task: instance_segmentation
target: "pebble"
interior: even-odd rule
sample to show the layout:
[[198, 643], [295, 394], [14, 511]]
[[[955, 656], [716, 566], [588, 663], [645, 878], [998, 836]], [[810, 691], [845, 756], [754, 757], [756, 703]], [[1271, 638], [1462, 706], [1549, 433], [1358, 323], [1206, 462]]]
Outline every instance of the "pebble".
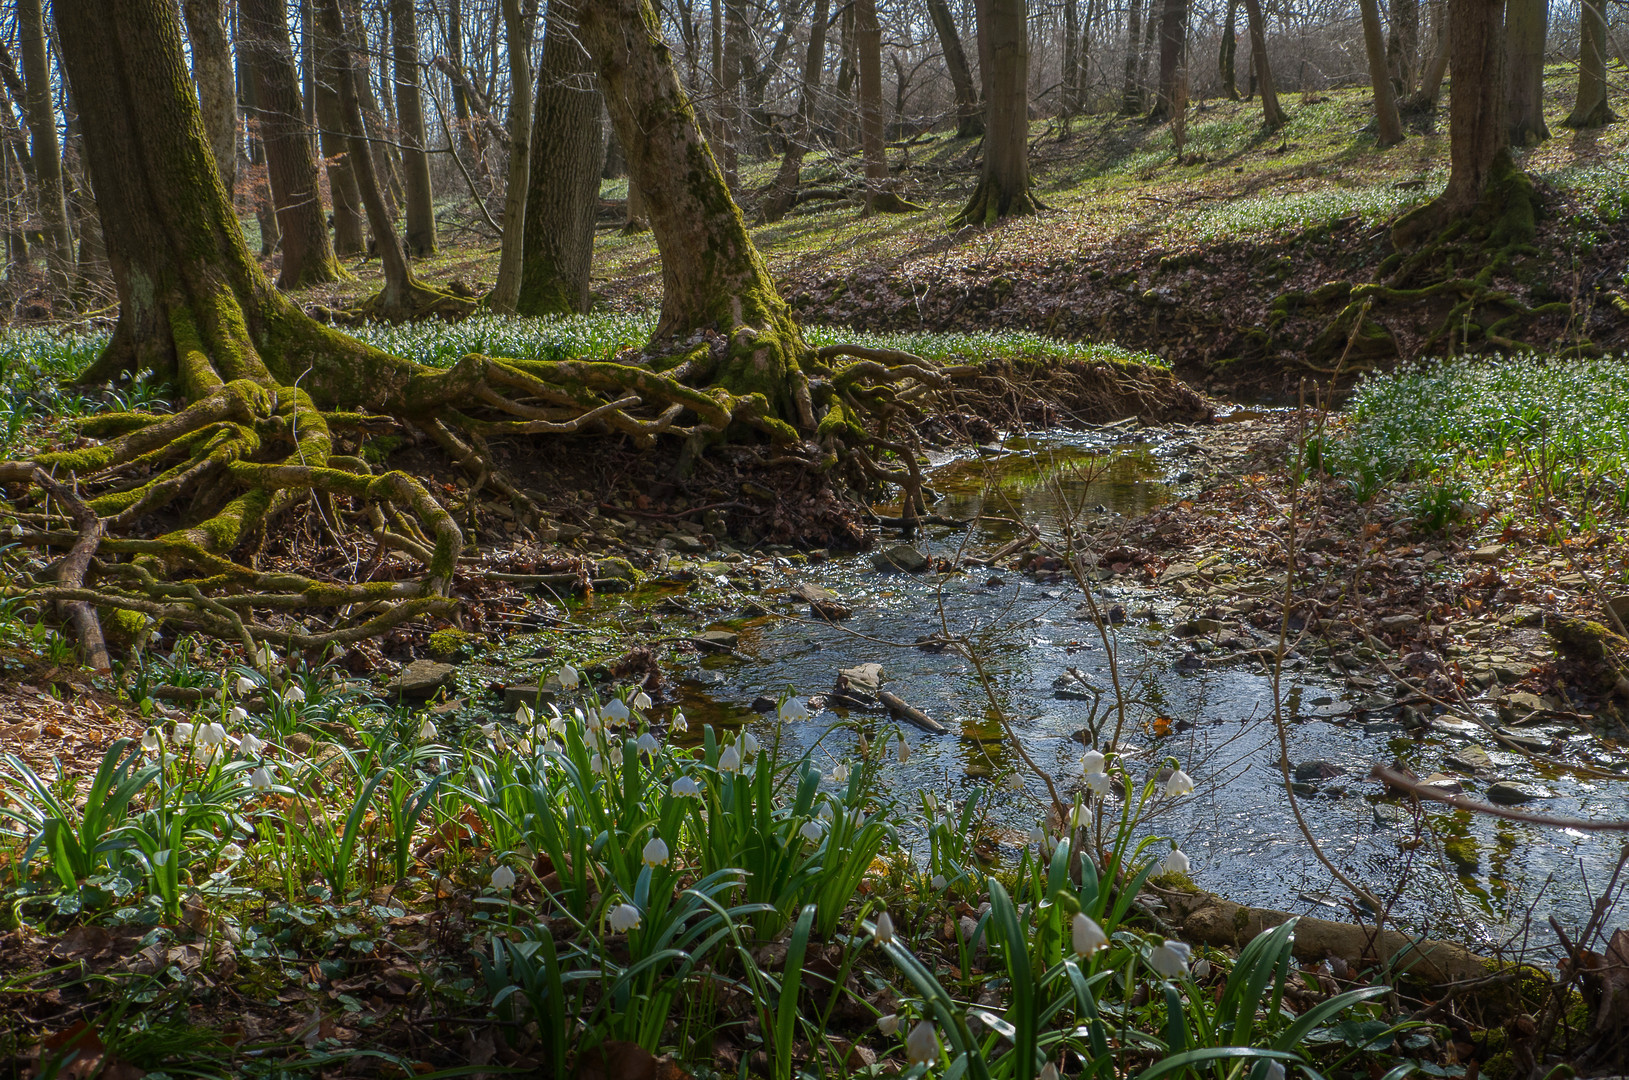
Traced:
[[1538, 799], [1553, 798], [1553, 793], [1535, 785], [1512, 781], [1500, 781], [1489, 786], [1486, 793], [1489, 800], [1502, 805], [1511, 805]]

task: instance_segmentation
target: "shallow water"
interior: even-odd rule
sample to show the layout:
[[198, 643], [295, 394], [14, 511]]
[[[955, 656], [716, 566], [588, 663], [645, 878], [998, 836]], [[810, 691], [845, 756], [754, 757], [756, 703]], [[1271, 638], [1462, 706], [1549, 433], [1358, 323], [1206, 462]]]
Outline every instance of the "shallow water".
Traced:
[[[760, 739], [782, 738], [791, 753], [811, 752], [824, 774], [854, 757], [860, 728], [874, 739], [893, 728], [885, 714], [828, 712], [779, 729], [747, 708], [759, 694], [811, 696], [831, 690], [838, 669], [864, 662], [882, 663], [886, 688], [947, 726], [947, 736], [904, 727], [912, 752], [907, 765], [888, 759], [881, 782], [915, 816], [923, 790], [957, 802], [978, 790], [991, 809], [986, 837], [1012, 858], [1047, 805], [1045, 787], [1020, 761], [996, 716], [1005, 715], [1031, 758], [1070, 792], [1078, 782], [1084, 743], [1073, 736], [1097, 721], [1106, 748], [1119, 713], [1057, 696], [1053, 681], [1070, 668], [1104, 691], [1111, 688], [1107, 648], [1094, 623], [1078, 611], [1085, 597], [1071, 580], [1045, 584], [1006, 568], [919, 575], [877, 572], [868, 553], [808, 566], [759, 559], [758, 590], [735, 598], [756, 601], [771, 612], [708, 624], [739, 632], [738, 657], [705, 657], [681, 688], [681, 701], [693, 725], [755, 723]], [[1373, 762], [1400, 760], [1422, 774], [1444, 768], [1443, 757], [1465, 741], [1443, 731], [1419, 738], [1383, 712], [1355, 713], [1359, 696], [1311, 664], [1283, 675], [1292, 763], [1323, 759], [1346, 771], [1299, 803], [1327, 856], [1389, 903], [1405, 924], [1439, 935], [1491, 944], [1508, 938], [1529, 910], [1577, 926], [1588, 914], [1584, 878], [1597, 887], [1608, 878], [1617, 853], [1615, 840], [1465, 814], [1439, 805], [1428, 810], [1450, 851], [1408, 823], [1384, 825], [1375, 816], [1381, 788], [1365, 778]], [[1188, 650], [1165, 630], [1173, 603], [1124, 576], [1098, 584], [1099, 607], [1121, 606], [1131, 616], [1111, 633], [1128, 702], [1120, 741], [1135, 779], [1175, 757], [1200, 785], [1196, 794], [1159, 810], [1147, 828], [1177, 839], [1190, 858], [1196, 883], [1237, 901], [1336, 918], [1349, 916], [1343, 895], [1296, 826], [1282, 782], [1271, 680], [1255, 660], [1183, 669], [1175, 664]], [[1081, 511], [1088, 527], [1146, 511], [1166, 498], [1158, 455], [1147, 448], [1111, 449], [1101, 435], [1063, 433], [1010, 440], [1000, 449], [937, 459], [928, 481], [941, 497], [932, 511], [958, 520], [989, 516], [965, 531], [934, 526], [918, 541], [923, 550], [950, 560], [993, 552], [1015, 535], [1017, 519], [1057, 536], [1061, 515]], [[1534, 775], [1525, 762], [1503, 770], [1500, 778], [1536, 781], [1559, 794], [1528, 808], [1583, 817], [1629, 816], [1629, 783], [1558, 774]], [[785, 594], [800, 580], [823, 585], [855, 609], [853, 619], [835, 624], [814, 620]], [[978, 660], [915, 648], [919, 636], [945, 632], [971, 639]], [[618, 598], [602, 598], [594, 607], [609, 614]], [[1015, 773], [1023, 790], [1005, 789]]]

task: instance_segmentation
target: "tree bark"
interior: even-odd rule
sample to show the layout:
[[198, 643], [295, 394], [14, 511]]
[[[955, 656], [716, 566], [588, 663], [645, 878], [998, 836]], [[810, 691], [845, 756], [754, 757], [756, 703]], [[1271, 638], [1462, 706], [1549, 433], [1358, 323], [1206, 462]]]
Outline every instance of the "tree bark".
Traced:
[[855, 29], [860, 85], [861, 139], [865, 178], [865, 213], [884, 212], [888, 213], [907, 212], [918, 208], [900, 198], [892, 189], [893, 185], [886, 158], [881, 79], [881, 31], [874, 0], [852, 0], [855, 13]]
[[240, 45], [236, 52], [237, 82], [245, 123], [246, 159], [258, 169], [252, 176], [249, 193], [260, 230], [260, 257], [269, 257], [280, 244], [281, 236], [268, 178], [265, 174], [266, 160], [258, 122], [259, 110], [255, 90], [255, 80], [249, 60], [250, 50], [243, 43], [244, 34], [241, 11], [238, 11], [234, 34]]
[[521, 0], [501, 0], [511, 82], [508, 124], [510, 151], [497, 281], [487, 299], [488, 305], [498, 313], [513, 313], [520, 290], [523, 266], [527, 189], [531, 161], [530, 144], [532, 112], [531, 23], [522, 10]]
[[947, 0], [926, 0], [952, 83], [956, 107], [958, 139], [982, 135], [984, 118], [966, 54]]
[[438, 246], [420, 81], [417, 14], [414, 0], [391, 0], [397, 120], [401, 134], [406, 210], [406, 243], [410, 256], [421, 257], [433, 254]]
[[740, 148], [744, 140], [744, 121], [741, 98], [743, 62], [748, 29], [742, 0], [714, 0], [723, 4], [722, 70], [719, 76], [720, 92], [720, 127], [722, 138], [722, 163], [726, 180], [732, 192], [738, 190]]
[[249, 50], [270, 183], [282, 238], [282, 264], [277, 285], [290, 289], [336, 280], [342, 276], [326, 227], [315, 165], [303, 119], [296, 69], [282, 0], [240, 0], [244, 48]]
[[1224, 95], [1230, 100], [1239, 100], [1236, 78], [1236, 61], [1237, 39], [1236, 20], [1238, 0], [1227, 0], [1227, 10], [1222, 37], [1219, 59], [1219, 70]]
[[778, 221], [795, 205], [802, 161], [809, 144], [824, 58], [827, 26], [830, 20], [830, 0], [815, 0], [803, 69], [798, 111], [788, 138], [786, 151], [769, 195], [763, 200], [762, 215], [766, 222]]
[[984, 225], [1005, 217], [1032, 212], [1042, 207], [1032, 194], [1028, 163], [1028, 34], [1026, 0], [979, 0], [978, 13], [989, 57], [986, 81], [986, 130], [981, 180], [953, 225]]
[[1080, 36], [1078, 0], [1065, 0], [1063, 12], [1063, 43], [1060, 73], [1060, 99], [1061, 111], [1066, 121], [1074, 115], [1078, 108], [1077, 91], [1079, 83], [1080, 57]]
[[47, 260], [53, 279], [59, 288], [68, 286], [75, 263], [73, 237], [67, 210], [60, 143], [52, 94], [43, 13], [40, 0], [17, 0], [16, 11], [23, 78], [25, 89], [24, 110], [30, 132], [30, 159], [32, 163], [38, 211], [44, 226]]
[[1265, 25], [1259, 0], [1243, 0], [1247, 15], [1252, 54], [1252, 65], [1256, 83], [1261, 94], [1264, 122], [1269, 130], [1275, 130], [1286, 122], [1286, 117], [1279, 103], [1267, 54]]
[[1405, 107], [1411, 112], [1428, 113], [1435, 109], [1443, 80], [1447, 71], [1451, 54], [1450, 38], [1445, 9], [1438, 14], [1439, 25], [1437, 29], [1438, 43], [1432, 58], [1423, 71], [1419, 89], [1407, 102]]
[[531, 143], [530, 189], [526, 201], [523, 264], [516, 309], [519, 314], [534, 316], [588, 312], [592, 247], [604, 146], [601, 118], [603, 106], [590, 62], [575, 36], [576, 6], [583, 0], [552, 0], [548, 5]]
[[1394, 86], [1395, 96], [1404, 97], [1411, 93], [1418, 64], [1419, 42], [1419, 0], [1390, 0], [1390, 27], [1387, 42], [1387, 64]]
[[223, 0], [183, 0], [182, 9], [191, 52], [194, 79], [197, 85], [202, 115], [219, 174], [229, 199], [234, 195], [237, 159], [237, 112], [231, 53], [226, 31]]
[[1548, 0], [1507, 0], [1505, 25], [1507, 64], [1507, 117], [1512, 145], [1530, 147], [1550, 137], [1543, 113], [1543, 62], [1548, 20]]
[[1402, 141], [1403, 135], [1395, 98], [1391, 74], [1387, 66], [1383, 33], [1380, 20], [1377, 0], [1359, 0], [1366, 50], [1374, 96], [1374, 104], [1377, 126], [1377, 145], [1383, 149]]
[[329, 182], [333, 223], [333, 243], [336, 255], [347, 258], [365, 252], [364, 213], [359, 186], [345, 135], [345, 123], [339, 103], [338, 86], [344, 72], [337, 60], [337, 43], [328, 36], [322, 19], [316, 17], [307, 5], [303, 12], [314, 17], [305, 32], [313, 39], [316, 71], [314, 109], [319, 122], [319, 144]]
[[1617, 116], [1609, 107], [1605, 68], [1607, 31], [1604, 0], [1581, 0], [1579, 81], [1575, 107], [1563, 123], [1566, 127], [1578, 129], [1603, 126], [1616, 120]]
[[710, 381], [735, 393], [762, 393], [768, 417], [793, 418], [806, 429], [813, 426], [812, 410], [798, 361], [808, 350], [745, 226], [679, 80], [650, 0], [597, 0], [581, 10], [578, 35], [595, 64], [614, 125], [628, 155], [630, 174], [641, 190], [662, 260], [664, 294], [655, 338], [674, 338], [707, 328], [725, 335], [729, 351]]
[[1188, 13], [1188, 0], [1164, 0], [1160, 29], [1160, 61], [1156, 102], [1149, 119], [1153, 121], [1162, 121], [1175, 115], [1179, 81], [1186, 44]]
[[1137, 83], [1138, 62], [1144, 11], [1144, 0], [1131, 0], [1128, 18], [1128, 36], [1122, 95], [1120, 111], [1122, 115], [1133, 115], [1141, 110], [1141, 96]]

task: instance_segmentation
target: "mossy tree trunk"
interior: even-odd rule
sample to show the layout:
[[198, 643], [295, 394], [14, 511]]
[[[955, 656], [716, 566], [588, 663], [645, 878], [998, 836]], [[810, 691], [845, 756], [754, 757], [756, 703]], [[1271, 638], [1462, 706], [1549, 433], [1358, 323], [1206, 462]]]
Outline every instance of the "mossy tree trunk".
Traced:
[[398, 126], [401, 133], [406, 212], [406, 243], [409, 254], [418, 258], [432, 254], [438, 248], [423, 106], [421, 98], [417, 11], [414, 0], [391, 0], [391, 18], [393, 41], [393, 65]]
[[1608, 90], [1605, 73], [1607, 26], [1605, 12], [1605, 0], [1581, 0], [1579, 80], [1575, 107], [1564, 122], [1564, 126], [1577, 129], [1603, 126], [1618, 119], [1608, 104]]
[[290, 289], [337, 280], [342, 276], [329, 235], [320, 196], [315, 159], [304, 120], [297, 73], [282, 0], [241, 0], [242, 47], [249, 51], [268, 172], [282, 240], [282, 264], [278, 280], [279, 288]]
[[764, 199], [761, 213], [766, 222], [778, 222], [796, 203], [802, 162], [810, 141], [824, 60], [827, 24], [830, 20], [830, 0], [815, 0], [804, 61], [797, 114], [788, 135], [785, 153], [769, 194]]
[[952, 83], [957, 117], [957, 138], [969, 138], [981, 135], [984, 129], [984, 116], [961, 37], [950, 9], [947, 0], [927, 0], [927, 5]]
[[[1506, 116], [1509, 127], [1509, 142], [1516, 146], [1533, 146], [1551, 137], [1544, 116], [1543, 85], [1544, 55], [1548, 23], [1548, 0], [1508, 0], [1505, 6], [1505, 35], [1507, 94]], [[1458, 86], [1457, 71], [1453, 83]], [[1496, 0], [1491, 6], [1501, 6]]]
[[1031, 191], [1028, 157], [1028, 38], [1026, 0], [980, 0], [979, 17], [989, 56], [986, 77], [986, 128], [983, 166], [979, 185], [953, 224], [984, 225], [1005, 217], [1030, 213], [1043, 208]]
[[601, 116], [603, 104], [589, 59], [575, 36], [576, 2], [552, 0], [547, 10], [533, 124], [521, 278], [516, 310], [521, 314], [534, 316], [588, 311], [594, 227], [597, 216], [604, 143]]
[[1388, 69], [1377, 0], [1359, 0], [1360, 11], [1374, 97], [1374, 106], [1377, 128], [1377, 144], [1383, 148], [1402, 142], [1403, 134], [1395, 97], [1391, 73]]

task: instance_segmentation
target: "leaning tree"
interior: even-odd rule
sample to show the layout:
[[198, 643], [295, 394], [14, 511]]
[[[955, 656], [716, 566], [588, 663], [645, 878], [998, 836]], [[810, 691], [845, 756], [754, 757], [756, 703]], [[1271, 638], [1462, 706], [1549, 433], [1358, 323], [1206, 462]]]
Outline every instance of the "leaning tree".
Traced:
[[[98, 611], [162, 621], [254, 644], [269, 637], [302, 650], [363, 639], [404, 620], [451, 608], [448, 588], [466, 541], [454, 516], [417, 478], [400, 471], [377, 471], [348, 448], [358, 431], [420, 432], [474, 478], [471, 490], [494, 489], [526, 516], [537, 510], [493, 462], [487, 440], [600, 430], [624, 434], [644, 447], [669, 434], [700, 444], [725, 437], [772, 442], [780, 461], [876, 483], [912, 479], [879, 463], [880, 449], [907, 451], [869, 426], [878, 415], [909, 414], [910, 402], [959, 374], [904, 354], [808, 346], [753, 245], [670, 60], [650, 0], [610, 0], [582, 6], [578, 29], [646, 204], [663, 262], [665, 298], [653, 348], [641, 362], [533, 361], [467, 355], [446, 370], [421, 366], [359, 342], [310, 318], [273, 288], [249, 253], [218, 178], [187, 71], [179, 24], [171, 0], [56, 0], [55, 15], [120, 302], [116, 332], [86, 380], [108, 380], [149, 368], [174, 384], [182, 405], [170, 414], [112, 413], [84, 427], [84, 444], [0, 465], [22, 543], [52, 557], [40, 577], [0, 585], [0, 594], [62, 604], [97, 660]], [[319, 515], [327, 531], [370, 530], [379, 551], [399, 550], [420, 568], [406, 580], [373, 582], [258, 569], [257, 553], [278, 517], [300, 508]], [[329, 612], [321, 626], [301, 619], [313, 608]]]

